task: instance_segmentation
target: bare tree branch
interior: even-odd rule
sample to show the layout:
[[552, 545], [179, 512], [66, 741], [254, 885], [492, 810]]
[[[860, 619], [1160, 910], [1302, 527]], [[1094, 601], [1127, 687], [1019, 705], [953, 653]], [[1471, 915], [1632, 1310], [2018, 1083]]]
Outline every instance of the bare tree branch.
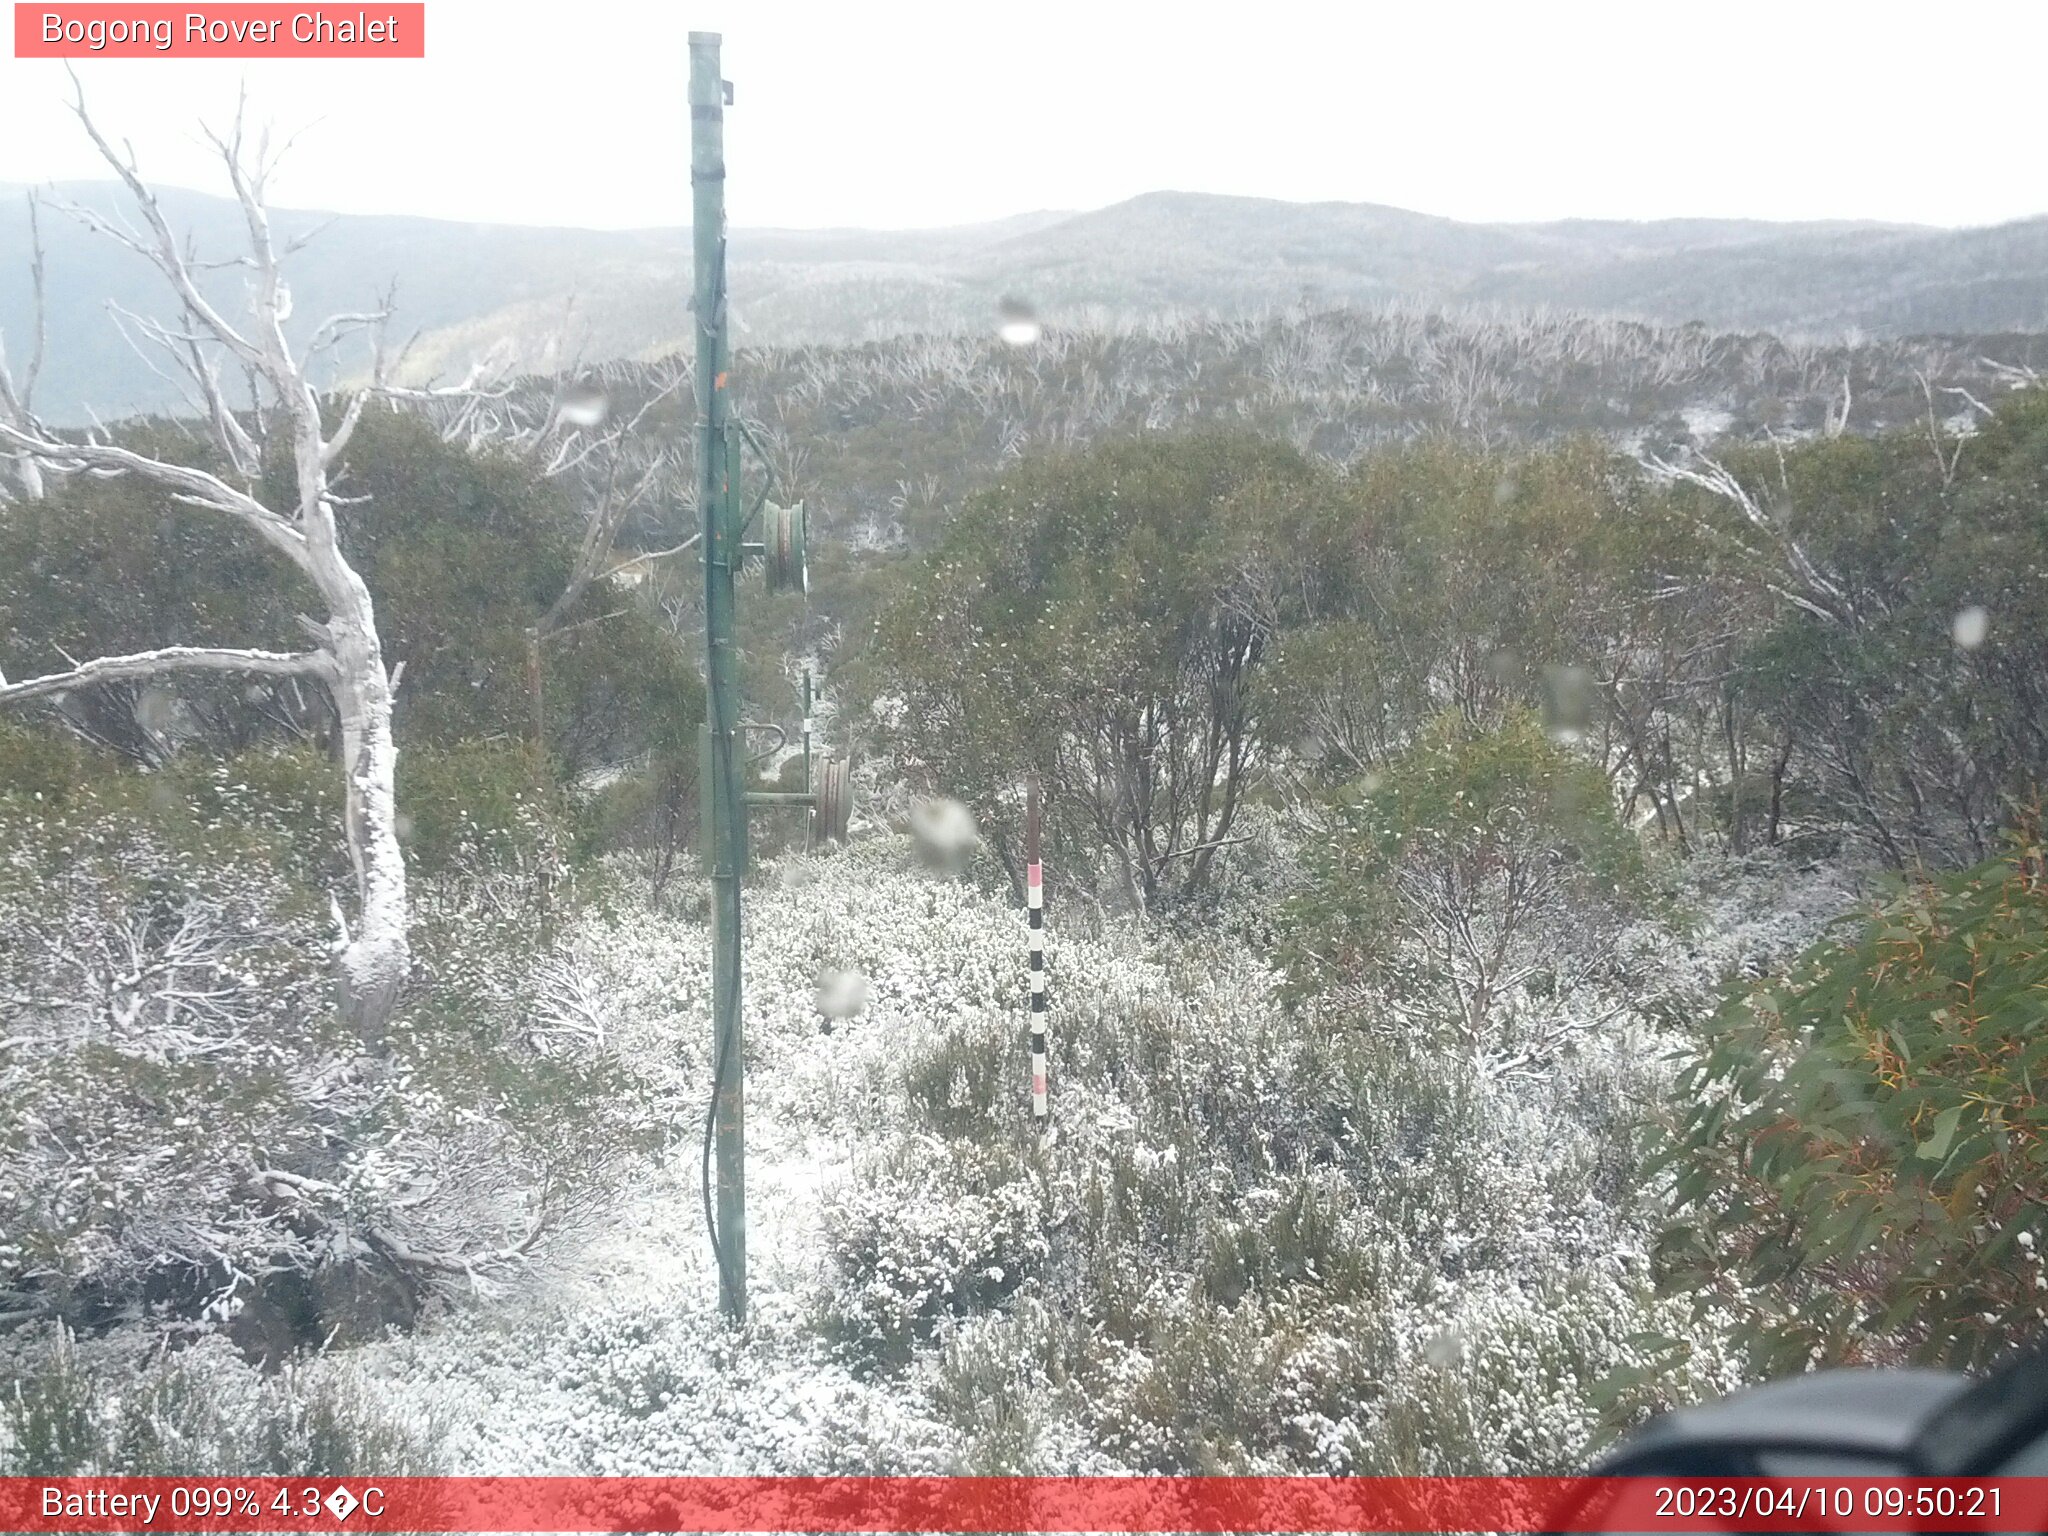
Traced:
[[168, 463], [115, 444], [102, 442], [72, 442], [31, 434], [0, 421], [0, 440], [32, 455], [57, 474], [94, 470], [137, 474], [172, 489], [184, 503], [224, 513], [244, 523], [303, 568], [309, 568], [304, 534], [270, 508], [206, 470]]
[[243, 649], [179, 646], [132, 654], [95, 658], [64, 671], [9, 684], [0, 674], [0, 703], [15, 703], [102, 682], [153, 677], [180, 671], [240, 673], [276, 676], [308, 675], [326, 678], [333, 674], [333, 659], [324, 652], [286, 653]]
[[1650, 453], [1639, 460], [1647, 472], [1661, 483], [1684, 483], [1703, 490], [1736, 508], [1747, 525], [1773, 542], [1799, 585], [1797, 589], [1774, 585], [1773, 592], [1830, 624], [1852, 623], [1856, 617], [1854, 606], [1838, 584], [1823, 574], [1801, 545], [1731, 471], [1711, 456], [1696, 452], [1693, 465], [1674, 463]]

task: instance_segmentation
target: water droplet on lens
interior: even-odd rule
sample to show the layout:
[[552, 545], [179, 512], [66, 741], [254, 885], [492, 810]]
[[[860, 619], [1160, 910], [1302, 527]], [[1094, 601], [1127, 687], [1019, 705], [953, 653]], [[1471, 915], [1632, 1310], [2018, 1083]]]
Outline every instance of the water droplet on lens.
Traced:
[[1592, 674], [1586, 667], [1575, 665], [1550, 665], [1543, 669], [1543, 713], [1545, 729], [1555, 741], [1570, 743], [1580, 740], [1592, 721], [1594, 694]]
[[1952, 636], [1956, 645], [1967, 650], [1974, 650], [1983, 644], [1988, 635], [1989, 617], [1987, 609], [1980, 605], [1969, 605], [1955, 615], [1952, 626]]
[[816, 1003], [818, 1012], [827, 1019], [838, 1020], [853, 1018], [864, 1012], [868, 999], [868, 985], [864, 976], [856, 970], [825, 968], [820, 971], [817, 982]]
[[910, 811], [910, 826], [920, 857], [930, 868], [949, 876], [963, 873], [981, 841], [972, 813], [964, 804], [946, 797], [919, 801]]
[[170, 728], [175, 714], [176, 700], [166, 688], [153, 684], [143, 688], [136, 698], [133, 708], [134, 718], [147, 731], [160, 734]]
[[1440, 1368], [1447, 1368], [1457, 1365], [1463, 1357], [1464, 1350], [1461, 1332], [1455, 1328], [1449, 1328], [1438, 1334], [1425, 1345], [1423, 1350], [1424, 1358], [1431, 1364]]
[[1043, 329], [1031, 305], [1019, 299], [1006, 296], [998, 305], [998, 334], [1005, 343], [1017, 347], [1031, 346], [1041, 339]]
[[565, 390], [559, 408], [559, 418], [563, 423], [578, 427], [595, 427], [604, 421], [608, 413], [608, 399], [600, 388], [588, 382], [578, 382]]

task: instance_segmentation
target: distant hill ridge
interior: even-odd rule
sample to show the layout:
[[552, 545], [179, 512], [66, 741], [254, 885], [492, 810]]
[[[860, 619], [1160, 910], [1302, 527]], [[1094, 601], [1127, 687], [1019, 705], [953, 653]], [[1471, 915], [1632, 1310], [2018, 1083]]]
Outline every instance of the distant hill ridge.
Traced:
[[[897, 231], [741, 229], [732, 232], [733, 285], [741, 345], [844, 344], [926, 331], [985, 332], [1003, 296], [1024, 297], [1054, 326], [1112, 327], [1177, 315], [1240, 315], [1311, 306], [1404, 304], [1565, 309], [1658, 322], [1821, 336], [2048, 331], [2048, 217], [1959, 231], [1869, 222], [1772, 223], [1731, 219], [1475, 224], [1374, 204], [1314, 203], [1162, 190], [1089, 212], [1046, 211], [954, 228]], [[361, 304], [396, 279], [402, 330], [418, 333], [413, 373], [457, 372], [494, 347], [531, 369], [561, 366], [564, 308], [576, 296], [569, 348], [588, 359], [659, 356], [686, 342], [689, 245], [686, 229], [593, 231], [277, 210], [281, 237], [326, 227], [290, 267], [298, 326]], [[109, 299], [146, 313], [163, 313], [162, 286], [140, 259], [54, 213], [45, 218], [51, 343], [38, 405], [59, 422], [172, 407], [176, 396], [135, 359], [104, 313]], [[27, 223], [21, 187], [0, 189], [0, 330], [22, 351], [28, 322]], [[207, 252], [233, 252], [237, 215], [227, 199], [165, 187], [164, 209]], [[54, 195], [105, 209], [121, 202], [111, 183], [58, 186]], [[238, 276], [222, 272], [211, 282], [230, 301]]]

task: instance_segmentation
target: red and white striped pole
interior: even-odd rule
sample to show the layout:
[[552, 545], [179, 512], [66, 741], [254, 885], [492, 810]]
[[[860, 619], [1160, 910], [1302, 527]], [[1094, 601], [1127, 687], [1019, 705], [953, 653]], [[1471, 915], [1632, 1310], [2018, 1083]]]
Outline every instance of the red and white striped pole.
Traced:
[[1044, 944], [1044, 897], [1041, 852], [1042, 815], [1039, 783], [1034, 776], [1028, 783], [1025, 840], [1029, 962], [1031, 1087], [1033, 1121], [1043, 1143], [1049, 1128], [1049, 1109], [1046, 1016], [1047, 1001]]

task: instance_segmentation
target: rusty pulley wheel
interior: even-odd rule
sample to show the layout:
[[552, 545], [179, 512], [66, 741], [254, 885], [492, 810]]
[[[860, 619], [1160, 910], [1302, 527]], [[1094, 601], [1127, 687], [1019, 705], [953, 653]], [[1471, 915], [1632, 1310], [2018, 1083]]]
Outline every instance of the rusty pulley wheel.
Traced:
[[844, 843], [847, 837], [852, 808], [852, 790], [849, 760], [823, 755], [816, 761], [813, 787], [812, 836], [814, 844]]
[[807, 520], [804, 503], [800, 501], [786, 508], [769, 502], [763, 508], [762, 541], [767, 590], [772, 594], [788, 591], [807, 593]]

